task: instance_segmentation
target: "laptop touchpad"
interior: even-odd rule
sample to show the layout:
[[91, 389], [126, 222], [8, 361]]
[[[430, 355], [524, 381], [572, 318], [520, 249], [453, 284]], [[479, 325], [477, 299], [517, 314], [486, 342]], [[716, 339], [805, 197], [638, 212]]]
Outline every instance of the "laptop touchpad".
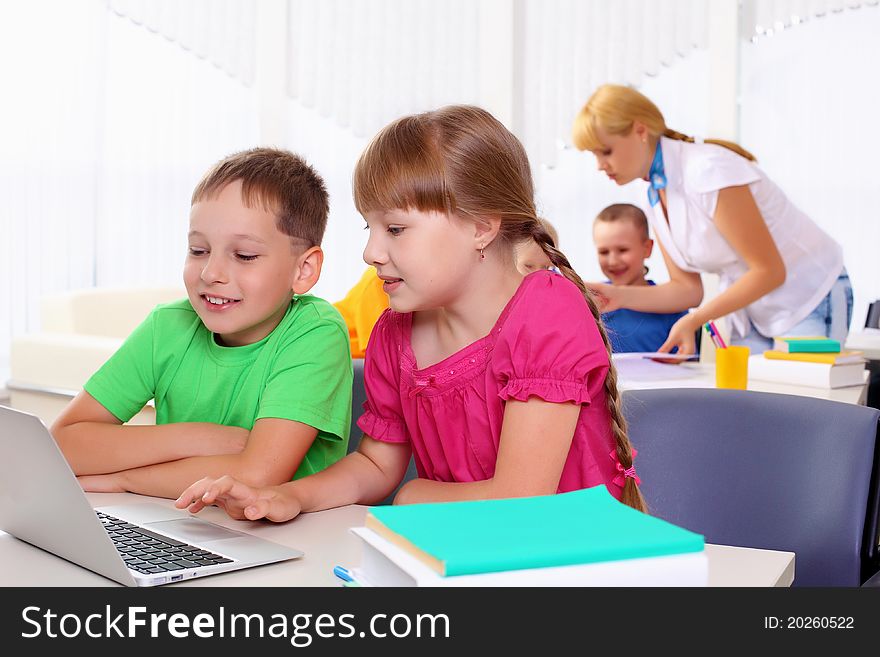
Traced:
[[184, 518], [175, 520], [145, 523], [146, 527], [160, 531], [185, 542], [198, 543], [241, 537], [243, 533], [229, 529], [204, 521], [192, 518]]

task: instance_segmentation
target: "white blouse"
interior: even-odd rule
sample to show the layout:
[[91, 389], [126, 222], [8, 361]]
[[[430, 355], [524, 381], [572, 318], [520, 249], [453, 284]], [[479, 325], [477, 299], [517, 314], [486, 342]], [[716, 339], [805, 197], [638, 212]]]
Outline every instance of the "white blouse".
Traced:
[[786, 277], [785, 283], [729, 317], [735, 333], [744, 337], [750, 332], [749, 319], [763, 335], [770, 337], [781, 335], [808, 316], [830, 290], [843, 268], [842, 248], [804, 213], [794, 206], [780, 189], [753, 163], [730, 150], [714, 144], [690, 143], [661, 137], [661, 147], [667, 184], [666, 191], [668, 224], [661, 203], [645, 208], [655, 235], [659, 239], [670, 258], [684, 271], [699, 273], [705, 272], [719, 274], [721, 291], [728, 287], [747, 271], [748, 267], [715, 226], [714, 217], [719, 191], [725, 187], [748, 185], [785, 265]]

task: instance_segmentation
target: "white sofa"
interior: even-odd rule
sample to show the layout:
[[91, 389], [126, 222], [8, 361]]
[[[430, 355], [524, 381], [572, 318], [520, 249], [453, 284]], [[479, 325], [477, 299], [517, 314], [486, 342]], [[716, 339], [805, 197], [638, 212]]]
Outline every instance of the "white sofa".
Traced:
[[[148, 314], [156, 305], [184, 297], [185, 290], [174, 287], [151, 287], [147, 288], [95, 288], [79, 290], [44, 297], [41, 302], [41, 331], [16, 337], [12, 340], [10, 359], [11, 378], [7, 385], [10, 406], [38, 415], [47, 425], [52, 423], [63, 408], [82, 388], [85, 382], [115, 351], [127, 336]], [[135, 423], [153, 423], [155, 416], [153, 406], [149, 405], [130, 422]]]

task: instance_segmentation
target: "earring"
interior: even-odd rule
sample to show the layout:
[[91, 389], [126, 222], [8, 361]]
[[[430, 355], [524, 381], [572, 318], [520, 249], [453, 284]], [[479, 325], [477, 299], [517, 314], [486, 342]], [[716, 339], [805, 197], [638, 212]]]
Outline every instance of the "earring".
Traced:
[[484, 247], [481, 247], [479, 251], [480, 255], [480, 259], [483, 260], [485, 259], [484, 251]]

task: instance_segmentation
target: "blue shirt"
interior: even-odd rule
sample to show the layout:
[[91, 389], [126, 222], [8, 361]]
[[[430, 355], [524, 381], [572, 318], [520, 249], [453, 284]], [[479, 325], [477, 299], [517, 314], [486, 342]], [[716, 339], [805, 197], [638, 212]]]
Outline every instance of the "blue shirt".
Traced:
[[[603, 313], [601, 317], [612, 345], [613, 353], [628, 352], [655, 352], [666, 340], [670, 329], [680, 317], [684, 316], [687, 312], [667, 313], [650, 313], [637, 311], [629, 309], [619, 309], [607, 313]], [[648, 280], [648, 285], [655, 285], [654, 281]]]

